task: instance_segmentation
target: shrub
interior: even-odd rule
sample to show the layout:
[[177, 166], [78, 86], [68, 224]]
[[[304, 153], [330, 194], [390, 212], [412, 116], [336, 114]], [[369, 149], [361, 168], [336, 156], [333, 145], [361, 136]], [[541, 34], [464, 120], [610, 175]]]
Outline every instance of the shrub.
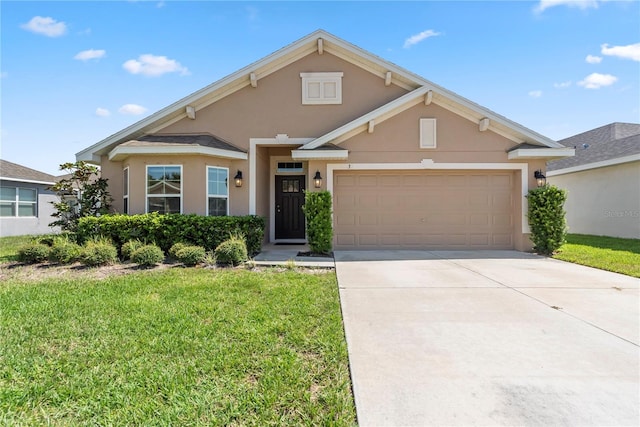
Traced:
[[133, 239], [123, 244], [121, 248], [121, 253], [122, 259], [126, 260], [131, 259], [132, 254], [137, 250], [146, 245], [138, 239]]
[[108, 239], [95, 239], [86, 243], [81, 253], [80, 260], [84, 265], [91, 266], [96, 266], [112, 264], [117, 261], [117, 249]]
[[43, 262], [47, 260], [50, 251], [50, 247], [44, 244], [40, 243], [32, 243], [23, 246], [18, 249], [17, 255], [18, 261], [31, 264]]
[[247, 248], [245, 240], [240, 236], [236, 235], [232, 235], [229, 239], [223, 242], [218, 246], [216, 248], [214, 253], [218, 263], [236, 265], [247, 260], [248, 258]]
[[160, 263], [164, 260], [164, 253], [161, 248], [156, 245], [144, 245], [135, 250], [131, 255], [131, 261], [141, 266], [149, 267], [154, 266]]
[[528, 210], [528, 220], [531, 230], [531, 239], [534, 244], [534, 250], [539, 253], [545, 255], [551, 255], [556, 250], [565, 242], [567, 228], [566, 225], [565, 213], [563, 206], [566, 199], [566, 191], [551, 185], [547, 185], [530, 190], [527, 196], [529, 205]]
[[138, 215], [103, 215], [99, 217], [88, 216], [80, 218], [77, 231], [79, 244], [97, 235], [108, 236], [119, 248], [127, 241], [134, 239], [150, 242], [154, 242], [165, 251], [169, 250], [175, 242], [189, 242], [194, 245], [202, 246], [208, 251], [213, 250], [232, 233], [240, 233], [246, 237], [246, 243], [248, 251], [252, 255], [260, 252], [264, 237], [265, 221], [263, 217], [250, 215], [246, 216], [229, 216], [211, 217], [192, 214], [165, 214], [151, 213]]
[[49, 261], [56, 262], [62, 264], [69, 264], [79, 260], [82, 249], [79, 245], [65, 237], [57, 237], [53, 242], [49, 254]]
[[331, 193], [327, 191], [313, 192], [307, 191], [305, 194], [305, 203], [303, 210], [305, 215], [307, 236], [309, 247], [312, 252], [320, 254], [329, 254], [332, 249], [333, 231], [331, 217], [332, 204]]
[[178, 258], [177, 253], [182, 249], [188, 246], [190, 246], [189, 245], [183, 242], [178, 242], [174, 244], [173, 244], [169, 250], [168, 252], [170, 257], [174, 259], [178, 260]]
[[187, 266], [194, 266], [201, 263], [205, 261], [206, 253], [205, 247], [197, 246], [184, 246], [176, 252], [176, 259], [180, 262]]

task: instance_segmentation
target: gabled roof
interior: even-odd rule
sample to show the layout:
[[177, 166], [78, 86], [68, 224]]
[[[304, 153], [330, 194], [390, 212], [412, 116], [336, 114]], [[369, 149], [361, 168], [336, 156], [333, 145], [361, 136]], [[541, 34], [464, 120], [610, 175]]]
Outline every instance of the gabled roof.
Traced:
[[633, 161], [634, 156], [640, 156], [640, 124], [615, 122], [559, 141], [558, 142], [567, 147], [575, 148], [575, 156], [563, 159], [548, 162], [547, 171], [556, 171], [571, 168], [589, 169], [588, 165], [598, 167], [616, 163], [616, 159]]
[[0, 180], [17, 181], [33, 183], [48, 184], [53, 185], [56, 180], [55, 176], [21, 165], [0, 159]]
[[[295, 42], [188, 96], [89, 147], [75, 154], [77, 159], [99, 163], [100, 156], [108, 153], [117, 145], [131, 140], [135, 140], [147, 134], [158, 132], [163, 128], [184, 118], [238, 90], [250, 85], [313, 52], [324, 51], [350, 62], [384, 79], [390, 78], [390, 82], [415, 94], [416, 89], [431, 91], [429, 98], [435, 103], [473, 121], [479, 122], [484, 119], [489, 119], [489, 129], [518, 143], [526, 142], [535, 145], [552, 148], [561, 148], [558, 143], [481, 106], [375, 55], [322, 30], [318, 30]], [[362, 117], [340, 128], [343, 133], [333, 131], [302, 147], [304, 149], [313, 149], [327, 142], [338, 143], [347, 134], [359, 133], [361, 125]], [[401, 111], [396, 100], [379, 109], [373, 120], [378, 120], [382, 117], [396, 114]], [[416, 99], [407, 99], [406, 102], [414, 102]]]

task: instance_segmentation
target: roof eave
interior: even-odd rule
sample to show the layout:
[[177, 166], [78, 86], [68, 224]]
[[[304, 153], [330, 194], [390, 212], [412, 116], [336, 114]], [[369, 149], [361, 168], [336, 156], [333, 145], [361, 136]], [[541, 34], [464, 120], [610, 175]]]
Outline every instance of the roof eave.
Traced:
[[121, 161], [132, 155], [202, 155], [230, 159], [248, 160], [247, 153], [221, 149], [201, 146], [183, 146], [174, 145], [163, 147], [154, 146], [144, 147], [128, 147], [118, 146], [109, 152], [109, 160], [114, 161]]
[[511, 151], [508, 154], [508, 160], [533, 159], [557, 159], [575, 156], [575, 150], [572, 148], [562, 147], [564, 148], [550, 148], [528, 149], [524, 148]]

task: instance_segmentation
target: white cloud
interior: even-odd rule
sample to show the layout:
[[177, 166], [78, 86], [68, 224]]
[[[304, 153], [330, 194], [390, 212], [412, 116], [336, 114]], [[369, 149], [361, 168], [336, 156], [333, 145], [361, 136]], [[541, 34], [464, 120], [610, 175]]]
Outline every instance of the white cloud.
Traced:
[[21, 28], [35, 33], [44, 35], [50, 37], [57, 37], [61, 36], [65, 34], [67, 30], [66, 24], [63, 22], [59, 22], [52, 18], [48, 17], [35, 16], [27, 23], [21, 25]]
[[533, 98], [540, 98], [542, 95], [542, 91], [540, 90], [529, 91], [528, 95]]
[[555, 83], [553, 84], [554, 88], [561, 89], [567, 88], [567, 87], [571, 86], [572, 82], [570, 81], [565, 81], [567, 82]]
[[103, 117], [107, 117], [111, 115], [111, 112], [107, 109], [98, 107], [95, 112], [96, 116]]
[[8, 72], [4, 71], [0, 73], [0, 78], [5, 79], [3, 78], [8, 78], [9, 75]]
[[139, 115], [143, 114], [148, 110], [144, 107], [136, 104], [126, 104], [121, 107], [120, 107], [118, 111], [120, 114], [131, 115]]
[[601, 62], [603, 58], [598, 56], [590, 55], [590, 54], [586, 56], [585, 60], [587, 63], [594, 64], [598, 64]]
[[624, 46], [610, 46], [606, 44], [601, 45], [601, 53], [604, 55], [614, 56], [625, 59], [630, 59], [636, 61], [640, 61], [640, 43], [637, 43]]
[[93, 59], [99, 59], [105, 56], [107, 51], [103, 50], [98, 50], [90, 49], [88, 50], [82, 51], [75, 55], [73, 59], [85, 61]]
[[609, 86], [613, 84], [618, 80], [614, 75], [607, 74], [592, 73], [583, 80], [577, 83], [577, 84], [586, 88], [587, 89], [598, 89], [605, 86]]
[[259, 20], [259, 9], [255, 7], [251, 6], [248, 6], [244, 8], [248, 15], [248, 20], [251, 22], [255, 22]]
[[597, 8], [599, 1], [597, 0], [541, 0], [538, 4], [534, 9], [535, 12], [540, 13], [549, 8], [564, 5], [570, 7], [574, 7], [582, 9]]
[[165, 1], [161, 1], [157, 3], [156, 6], [158, 8], [163, 8], [165, 5]]
[[142, 54], [137, 60], [133, 59], [126, 61], [123, 65], [124, 69], [133, 74], [141, 74], [147, 76], [159, 76], [166, 73], [178, 72], [182, 75], [188, 75], [189, 71], [178, 62], [165, 56], [157, 56], [150, 54]]
[[417, 34], [411, 36], [405, 40], [403, 47], [407, 48], [420, 42], [428, 38], [440, 35], [441, 33], [437, 32], [433, 30], [429, 29], [421, 32]]

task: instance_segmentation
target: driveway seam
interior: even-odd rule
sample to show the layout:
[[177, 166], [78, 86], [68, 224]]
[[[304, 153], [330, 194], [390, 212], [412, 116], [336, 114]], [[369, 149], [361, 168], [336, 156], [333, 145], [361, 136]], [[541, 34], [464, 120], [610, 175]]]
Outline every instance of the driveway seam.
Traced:
[[[556, 309], [539, 299], [519, 290], [521, 288], [515, 288], [505, 284], [495, 279], [464, 265], [449, 259], [442, 257], [437, 254], [433, 254], [442, 259], [450, 262], [469, 271], [479, 275], [496, 283], [504, 287], [512, 290], [537, 302], [545, 306], [593, 327], [615, 337], [631, 344], [636, 347], [640, 347], [638, 344], [607, 330], [602, 328], [597, 325], [561, 309]], [[562, 289], [582, 289], [580, 288], [559, 288]], [[597, 289], [612, 289], [610, 288], [594, 288]], [[584, 289], [592, 289], [590, 288], [581, 288]]]

